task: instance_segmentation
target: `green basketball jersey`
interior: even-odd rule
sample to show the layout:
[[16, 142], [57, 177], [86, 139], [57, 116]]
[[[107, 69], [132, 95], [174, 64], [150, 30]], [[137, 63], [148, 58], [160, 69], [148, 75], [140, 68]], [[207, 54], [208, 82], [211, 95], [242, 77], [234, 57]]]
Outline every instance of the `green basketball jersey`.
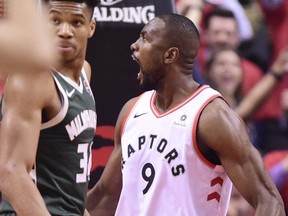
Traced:
[[[80, 85], [78, 86], [68, 78], [57, 72], [53, 72], [53, 76], [60, 95], [62, 100], [62, 108], [56, 117], [47, 122], [42, 124], [39, 141], [35, 165], [31, 173], [30, 173], [42, 196], [50, 213], [59, 216], [74, 216], [83, 215], [85, 208], [89, 177], [92, 159], [91, 148], [95, 131], [97, 118], [96, 114], [94, 98], [84, 71], [82, 70], [80, 81]], [[4, 196], [0, 212], [0, 215], [9, 215], [13, 210], [7, 201]]]

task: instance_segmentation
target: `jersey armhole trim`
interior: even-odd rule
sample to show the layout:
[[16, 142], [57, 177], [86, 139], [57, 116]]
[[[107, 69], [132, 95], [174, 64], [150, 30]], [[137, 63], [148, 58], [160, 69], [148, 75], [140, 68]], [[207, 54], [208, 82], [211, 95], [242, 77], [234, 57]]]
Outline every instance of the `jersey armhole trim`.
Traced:
[[126, 124], [126, 123], [132, 112], [132, 111], [136, 104], [144, 93], [142, 94], [136, 98], [132, 105], [130, 107], [124, 118], [124, 119], [121, 125], [121, 129], [120, 132], [121, 136], [121, 138]]
[[49, 128], [56, 125], [62, 121], [67, 113], [68, 109], [68, 107], [69, 103], [68, 98], [64, 90], [59, 82], [56, 77], [52, 74], [53, 77], [57, 88], [59, 89], [61, 98], [61, 108], [59, 112], [55, 117], [44, 123], [42, 123], [41, 128], [41, 130]]
[[205, 157], [201, 152], [199, 148], [198, 149], [197, 136], [197, 128], [200, 116], [202, 112], [207, 105], [209, 103], [216, 98], [222, 98], [222, 96], [220, 95], [213, 95], [215, 96], [211, 96], [201, 107], [196, 115], [193, 127], [192, 128], [192, 133], [193, 147], [196, 153], [202, 162], [203, 162], [208, 166], [213, 169], [220, 165], [215, 164], [211, 162], [207, 159]]

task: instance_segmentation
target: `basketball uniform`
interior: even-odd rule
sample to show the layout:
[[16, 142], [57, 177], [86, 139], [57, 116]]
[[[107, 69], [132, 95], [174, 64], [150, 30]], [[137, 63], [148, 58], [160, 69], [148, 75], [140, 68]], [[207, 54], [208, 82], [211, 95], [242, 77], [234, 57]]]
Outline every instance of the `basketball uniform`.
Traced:
[[206, 105], [214, 99], [222, 96], [217, 92], [208, 86], [205, 85], [200, 87], [187, 99], [170, 110], [162, 114], [158, 112], [155, 106], [156, 95], [156, 91], [149, 91], [142, 94], [137, 100], [131, 109], [122, 126], [121, 142], [122, 154], [122, 163], [123, 185], [118, 206], [116, 212], [117, 216], [201, 216], [226, 216], [229, 201], [231, 192], [232, 183], [222, 166], [212, 164], [202, 156], [197, 146], [196, 139], [196, 133], [199, 117]]
[[[62, 107], [60, 112], [51, 120], [42, 124], [35, 164], [33, 169], [30, 174], [40, 192], [51, 215], [58, 216], [75, 216], [83, 215], [85, 207], [91, 163], [91, 147], [95, 131], [97, 118], [94, 98], [84, 70], [82, 69], [79, 86], [70, 79], [57, 72], [53, 72], [53, 77], [62, 100]], [[3, 198], [0, 215], [16, 215], [5, 197]]]

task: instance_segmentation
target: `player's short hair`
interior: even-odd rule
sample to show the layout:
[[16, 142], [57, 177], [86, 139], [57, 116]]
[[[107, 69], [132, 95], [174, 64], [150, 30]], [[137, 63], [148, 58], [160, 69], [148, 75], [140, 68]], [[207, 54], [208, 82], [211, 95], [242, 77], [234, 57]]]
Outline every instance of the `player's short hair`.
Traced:
[[159, 18], [165, 22], [165, 31], [166, 31], [168, 35], [167, 37], [171, 46], [175, 46], [179, 48], [181, 54], [185, 56], [186, 55], [191, 55], [192, 53], [192, 57], [195, 58], [198, 52], [198, 51], [200, 44], [200, 38], [198, 30], [194, 23], [190, 19], [185, 16], [177, 14], [171, 13], [167, 14], [158, 16], [158, 18]]
[[91, 12], [91, 16], [93, 16], [94, 9], [100, 2], [100, 0], [42, 0], [42, 2], [47, 3], [55, 1], [71, 2], [80, 3], [84, 3], [88, 6], [88, 10], [89, 8]]

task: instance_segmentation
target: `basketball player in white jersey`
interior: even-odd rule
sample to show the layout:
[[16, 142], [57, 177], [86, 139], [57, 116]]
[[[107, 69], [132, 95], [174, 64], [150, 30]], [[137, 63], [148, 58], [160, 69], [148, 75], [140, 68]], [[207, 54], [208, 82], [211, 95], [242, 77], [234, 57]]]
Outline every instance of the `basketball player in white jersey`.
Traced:
[[23, 0], [19, 1], [15, 0], [0, 0], [0, 66], [1, 74], [0, 78], [4, 79], [7, 74], [16, 71], [27, 72], [35, 70], [39, 71], [40, 70], [47, 69], [53, 62], [55, 55], [53, 47], [52, 38], [47, 29], [43, 18], [40, 14], [37, 8], [37, 0]]
[[226, 216], [232, 184], [236, 187], [249, 203], [255, 208], [257, 216], [285, 216], [283, 202], [274, 184], [265, 169], [260, 155], [250, 142], [243, 122], [227, 104], [220, 94], [206, 85], [200, 85], [193, 80], [192, 67], [199, 48], [199, 34], [193, 22], [184, 16], [173, 14], [169, 14], [154, 18], [143, 29], [138, 40], [131, 45], [134, 60], [140, 65], [140, 71], [138, 77], [141, 86], [146, 92], [126, 103], [120, 113], [116, 124], [115, 147], [100, 179], [94, 187], [88, 194], [88, 203], [87, 208], [91, 215], [148, 216]]

